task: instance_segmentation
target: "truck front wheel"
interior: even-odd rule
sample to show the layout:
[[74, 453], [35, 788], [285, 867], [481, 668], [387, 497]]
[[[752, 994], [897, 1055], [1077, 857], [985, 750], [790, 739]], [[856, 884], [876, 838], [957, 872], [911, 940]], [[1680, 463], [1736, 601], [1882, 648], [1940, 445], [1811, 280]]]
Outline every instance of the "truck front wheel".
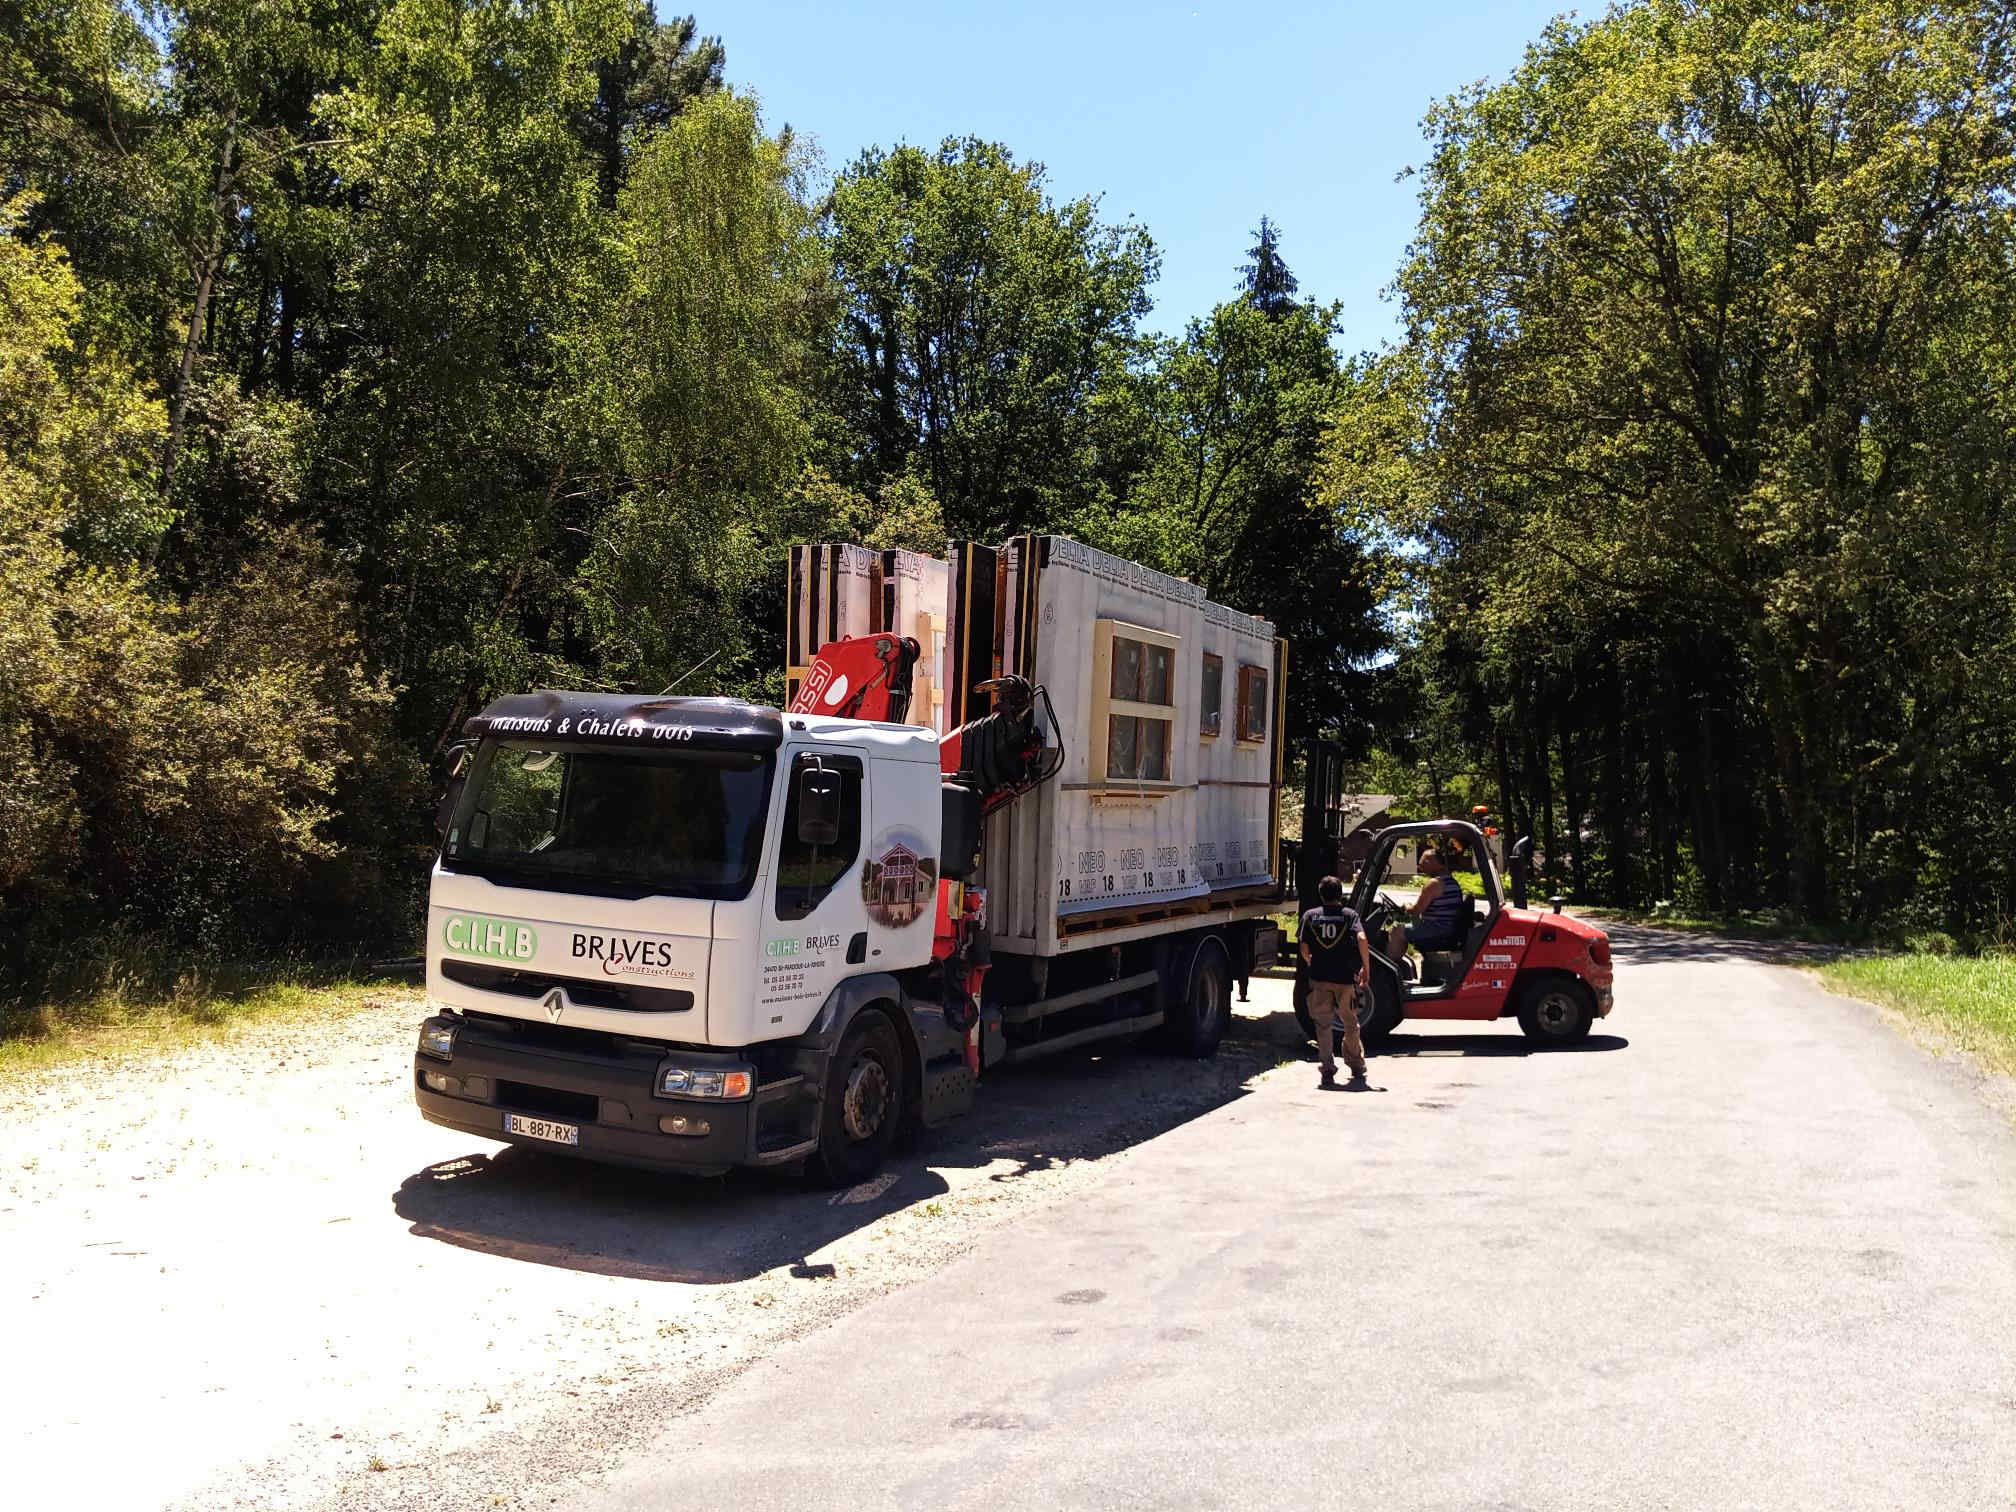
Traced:
[[818, 1183], [830, 1186], [850, 1186], [872, 1175], [885, 1158], [901, 1127], [904, 1111], [903, 1057], [894, 1027], [881, 1012], [870, 1009], [859, 1014], [849, 1026], [829, 1067], [821, 1117], [819, 1145], [808, 1161], [808, 1174]]

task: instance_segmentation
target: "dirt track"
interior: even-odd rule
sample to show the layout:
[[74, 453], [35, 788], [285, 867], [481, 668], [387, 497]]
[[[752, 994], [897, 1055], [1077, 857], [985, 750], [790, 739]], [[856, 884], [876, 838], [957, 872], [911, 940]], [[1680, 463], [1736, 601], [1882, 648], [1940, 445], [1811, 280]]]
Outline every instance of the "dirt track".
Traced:
[[815, 1193], [779, 1174], [694, 1182], [601, 1168], [498, 1146], [422, 1123], [407, 1091], [418, 994], [389, 997], [333, 1025], [288, 1025], [158, 1061], [22, 1078], [0, 1087], [0, 1285], [13, 1368], [0, 1381], [0, 1419], [10, 1428], [9, 1481], [27, 1507], [526, 1507], [627, 1447], [786, 1339], [942, 1265], [989, 1229], [1088, 1180], [1099, 1161], [1235, 1098], [1295, 1042], [1283, 983], [1259, 982], [1218, 1061], [1193, 1063], [1122, 1051], [1062, 1058], [997, 1079], [978, 1112], [850, 1193]]

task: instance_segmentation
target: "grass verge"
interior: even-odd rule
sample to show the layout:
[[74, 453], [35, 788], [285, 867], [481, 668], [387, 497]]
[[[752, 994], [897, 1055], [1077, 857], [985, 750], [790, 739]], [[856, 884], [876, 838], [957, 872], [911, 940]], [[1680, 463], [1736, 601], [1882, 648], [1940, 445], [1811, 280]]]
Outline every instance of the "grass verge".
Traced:
[[1834, 991], [1884, 1004], [1937, 1029], [1999, 1071], [2016, 1076], [2016, 955], [1993, 955], [1970, 957], [1912, 953], [1855, 956], [1818, 967], [1819, 978]]
[[34, 1005], [19, 1003], [0, 1005], [0, 1076], [87, 1059], [125, 1059], [225, 1041], [253, 1022], [287, 1022], [336, 1018], [409, 994], [416, 1005], [422, 1000], [417, 981], [408, 976], [375, 971], [365, 964], [289, 962], [259, 966], [235, 966], [183, 975], [168, 990], [139, 992], [121, 986]]

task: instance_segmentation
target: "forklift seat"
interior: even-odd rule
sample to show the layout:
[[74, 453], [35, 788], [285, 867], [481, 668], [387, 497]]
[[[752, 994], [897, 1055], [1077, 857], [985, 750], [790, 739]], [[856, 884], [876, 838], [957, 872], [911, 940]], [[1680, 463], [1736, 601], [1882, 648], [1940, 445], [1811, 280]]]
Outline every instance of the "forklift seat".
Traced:
[[1462, 950], [1426, 951], [1421, 953], [1420, 985], [1438, 987], [1454, 985], [1459, 980], [1465, 961], [1474, 960], [1488, 932], [1491, 913], [1489, 902], [1480, 896], [1471, 900], [1471, 924]]

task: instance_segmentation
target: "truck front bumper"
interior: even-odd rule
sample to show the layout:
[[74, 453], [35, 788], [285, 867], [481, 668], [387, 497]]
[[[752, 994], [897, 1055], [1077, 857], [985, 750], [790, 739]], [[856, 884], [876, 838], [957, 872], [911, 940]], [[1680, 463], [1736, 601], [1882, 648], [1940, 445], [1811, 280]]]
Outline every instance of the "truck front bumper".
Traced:
[[[813, 1144], [799, 1137], [807, 1118], [802, 1074], [761, 1083], [744, 1099], [657, 1096], [658, 1071], [670, 1058], [688, 1067], [732, 1069], [749, 1065], [736, 1053], [638, 1048], [623, 1052], [524, 1042], [520, 1026], [496, 1026], [457, 1016], [427, 1020], [427, 1025], [453, 1024], [456, 1032], [449, 1060], [416, 1050], [412, 1077], [416, 1104], [427, 1120], [477, 1136], [597, 1161], [696, 1174], [717, 1174], [737, 1165], [776, 1165], [808, 1154]], [[505, 1129], [510, 1114], [576, 1130], [576, 1143], [561, 1143]]]

